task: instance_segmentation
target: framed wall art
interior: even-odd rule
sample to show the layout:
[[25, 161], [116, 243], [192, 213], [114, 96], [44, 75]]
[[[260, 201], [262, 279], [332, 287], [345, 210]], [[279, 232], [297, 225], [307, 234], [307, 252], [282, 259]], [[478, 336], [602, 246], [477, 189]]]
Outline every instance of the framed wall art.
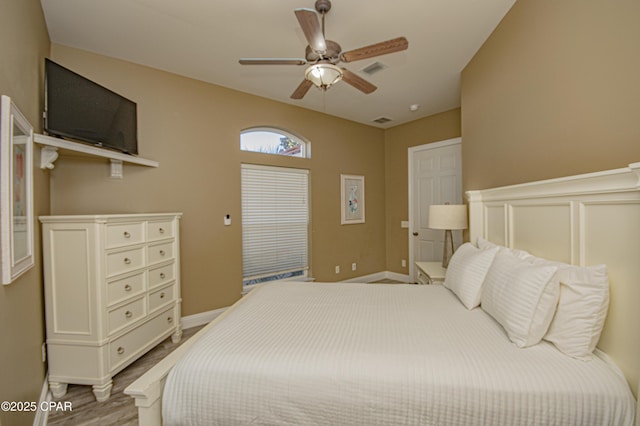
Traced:
[[33, 184], [33, 129], [31, 125], [7, 95], [1, 97], [0, 112], [0, 220], [1, 276], [2, 284], [8, 285], [34, 265]]
[[341, 224], [356, 224], [365, 222], [365, 185], [364, 176], [350, 175], [341, 174]]

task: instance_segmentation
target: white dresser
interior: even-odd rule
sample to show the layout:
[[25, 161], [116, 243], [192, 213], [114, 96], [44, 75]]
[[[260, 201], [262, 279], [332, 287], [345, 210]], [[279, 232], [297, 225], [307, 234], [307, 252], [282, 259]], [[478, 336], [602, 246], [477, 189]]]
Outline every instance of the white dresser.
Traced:
[[67, 383], [91, 385], [97, 401], [104, 401], [110, 397], [113, 376], [170, 335], [175, 343], [181, 339], [179, 228], [181, 213], [158, 214], [56, 216], [42, 216], [44, 265], [48, 371], [50, 389], [56, 398], [66, 394]]

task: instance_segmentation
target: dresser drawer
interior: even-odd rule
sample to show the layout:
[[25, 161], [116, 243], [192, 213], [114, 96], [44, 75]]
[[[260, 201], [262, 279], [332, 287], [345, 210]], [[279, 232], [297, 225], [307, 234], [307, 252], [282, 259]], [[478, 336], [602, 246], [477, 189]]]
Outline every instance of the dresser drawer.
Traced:
[[175, 267], [174, 263], [173, 263], [159, 267], [150, 269], [149, 272], [149, 288], [155, 287], [159, 285], [167, 283], [174, 279], [175, 279]]
[[110, 306], [117, 302], [119, 302], [131, 297], [135, 296], [143, 292], [145, 288], [145, 275], [143, 271], [134, 275], [124, 278], [108, 282], [107, 287], [107, 305]]
[[144, 240], [144, 229], [142, 223], [128, 223], [124, 224], [108, 224], [106, 227], [106, 244], [107, 248], [111, 248], [142, 243]]
[[147, 241], [152, 241], [169, 238], [173, 238], [175, 234], [173, 221], [153, 221], [147, 223]]
[[140, 298], [116, 309], [109, 311], [108, 316], [108, 321], [109, 333], [110, 335], [126, 326], [134, 323], [141, 318], [145, 316], [146, 312], [145, 305], [145, 298]]
[[113, 371], [140, 353], [143, 348], [150, 343], [175, 328], [174, 308], [171, 308], [137, 328], [112, 341], [109, 345], [110, 371]]
[[149, 313], [175, 300], [175, 292], [174, 288], [175, 286], [173, 284], [155, 291], [149, 294]]
[[135, 248], [137, 249], [126, 250], [107, 254], [107, 276], [111, 276], [134, 270], [144, 266], [144, 253], [143, 248]]
[[174, 255], [173, 250], [173, 241], [165, 243], [154, 245], [150, 245], [148, 248], [148, 264], [151, 265], [160, 262], [168, 260], [173, 259]]

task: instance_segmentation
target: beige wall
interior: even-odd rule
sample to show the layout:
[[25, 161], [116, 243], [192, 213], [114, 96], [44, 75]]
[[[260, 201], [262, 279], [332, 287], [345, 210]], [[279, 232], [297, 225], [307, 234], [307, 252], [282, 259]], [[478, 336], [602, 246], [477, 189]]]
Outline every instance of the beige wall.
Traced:
[[[11, 285], [0, 286], [0, 401], [37, 401], [44, 381], [45, 367], [41, 359], [41, 345], [44, 340], [40, 242], [38, 230], [35, 251], [35, 266]], [[8, 95], [25, 115], [36, 131], [40, 131], [40, 114], [42, 107], [43, 58], [49, 52], [49, 41], [39, 0], [3, 0], [0, 4], [0, 50], [2, 57], [0, 68], [0, 94]], [[34, 183], [35, 215], [47, 214], [49, 206], [47, 174], [34, 167]], [[32, 424], [34, 413], [12, 413], [0, 412], [2, 424], [13, 425]]]
[[[52, 45], [52, 60], [138, 102], [139, 155], [160, 162], [158, 169], [124, 165], [124, 180], [109, 179], [107, 162], [62, 156], [51, 173], [52, 214], [72, 214], [179, 211], [184, 213], [181, 226], [183, 314], [188, 315], [230, 305], [241, 296], [241, 234], [240, 167], [241, 162], [265, 163], [310, 169], [312, 210], [311, 263], [313, 276], [320, 281], [335, 281], [382, 271], [385, 267], [385, 191], [384, 132], [378, 129], [149, 68], [67, 47]], [[263, 154], [240, 152], [239, 135], [242, 129], [263, 125], [280, 127], [311, 141], [312, 159], [280, 158]], [[364, 175], [366, 184], [366, 224], [340, 226], [340, 173]], [[224, 227], [223, 216], [231, 214], [233, 226]], [[356, 272], [351, 272], [350, 264], [354, 262], [359, 266]], [[335, 265], [341, 265], [341, 274], [334, 274]]]
[[404, 274], [409, 274], [409, 267], [402, 267], [402, 259], [409, 261], [408, 230], [401, 228], [401, 221], [409, 220], [408, 203], [408, 148], [449, 139], [460, 136], [460, 108], [455, 109], [391, 128], [385, 131], [386, 203], [385, 207], [386, 217], [386, 270]]
[[477, 189], [622, 167], [640, 160], [640, 2], [633, 0], [518, 0], [462, 73], [463, 180], [465, 189]]

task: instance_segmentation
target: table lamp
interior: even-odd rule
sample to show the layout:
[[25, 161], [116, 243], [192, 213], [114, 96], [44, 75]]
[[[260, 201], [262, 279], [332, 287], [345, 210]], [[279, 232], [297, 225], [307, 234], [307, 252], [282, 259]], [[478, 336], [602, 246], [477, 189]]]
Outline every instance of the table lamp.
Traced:
[[452, 234], [452, 230], [461, 230], [467, 228], [467, 209], [466, 205], [452, 205], [447, 203], [443, 205], [430, 205], [429, 212], [428, 228], [433, 229], [440, 229], [445, 230], [445, 236], [442, 260], [442, 266], [446, 268], [454, 251], [454, 246]]

